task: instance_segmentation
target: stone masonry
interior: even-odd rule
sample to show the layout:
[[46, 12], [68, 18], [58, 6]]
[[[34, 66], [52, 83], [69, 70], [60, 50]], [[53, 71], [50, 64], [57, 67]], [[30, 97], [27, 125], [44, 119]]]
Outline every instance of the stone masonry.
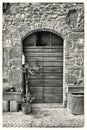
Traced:
[[74, 86], [78, 85], [79, 86], [84, 86], [84, 35], [84, 4], [82, 3], [9, 3], [8, 8], [8, 9], [3, 12], [3, 82], [4, 92], [7, 88], [12, 87], [14, 87], [17, 92], [22, 91], [22, 40], [29, 34], [35, 31], [39, 30], [43, 30], [52, 31], [58, 34], [64, 39], [64, 44], [63, 42], [64, 48], [64, 65], [63, 80], [64, 94], [65, 98], [66, 98], [68, 87], [70, 85]]

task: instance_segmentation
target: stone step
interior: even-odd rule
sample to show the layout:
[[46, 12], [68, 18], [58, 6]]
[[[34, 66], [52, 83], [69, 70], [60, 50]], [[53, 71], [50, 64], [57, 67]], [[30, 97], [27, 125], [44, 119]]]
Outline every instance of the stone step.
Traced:
[[32, 106], [32, 110], [37, 110], [35, 109], [44, 110], [45, 109], [46, 110], [50, 109], [51, 110], [55, 108], [55, 109], [59, 108], [63, 108], [63, 106], [64, 108], [63, 103], [33, 103]]

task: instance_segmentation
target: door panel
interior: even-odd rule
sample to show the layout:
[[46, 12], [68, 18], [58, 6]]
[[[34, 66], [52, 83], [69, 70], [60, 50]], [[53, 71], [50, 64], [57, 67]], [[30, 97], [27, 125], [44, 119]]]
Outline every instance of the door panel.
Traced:
[[63, 56], [62, 52], [57, 52], [59, 53], [43, 53], [44, 58], [45, 56], [52, 57], [56, 57], [61, 56], [62, 57]]
[[28, 57], [42, 57], [42, 53], [32, 53], [26, 52], [26, 55], [28, 55]]
[[57, 87], [53, 88], [55, 87], [51, 87], [47, 88], [49, 87], [44, 87], [44, 93], [47, 94], [58, 94], [63, 93], [63, 88], [61, 87]]
[[61, 66], [62, 67], [58, 66], [50, 66], [52, 67], [45, 66], [44, 68], [44, 72], [52, 72], [56, 73], [59, 72], [63, 73], [63, 67]]
[[44, 79], [44, 87], [62, 87], [63, 85], [62, 81], [63, 83], [63, 80], [56, 80], [52, 79], [48, 80], [49, 79]]
[[49, 103], [54, 102], [54, 103], [58, 102], [62, 102], [63, 96], [63, 72], [62, 74], [63, 70], [63, 57], [62, 48], [59, 52], [58, 50], [60, 49], [56, 48], [57, 49], [51, 48], [49, 52], [45, 51], [48, 49], [44, 49], [43, 56], [44, 57], [43, 60], [44, 64], [43, 66], [44, 70], [43, 68], [44, 72], [44, 96], [43, 98], [44, 102], [48, 103], [49, 101]]
[[31, 62], [40, 61], [38, 62], [42, 61], [42, 56], [35, 57], [31, 56], [31, 57], [27, 55], [26, 57], [26, 61]]
[[42, 49], [35, 48], [31, 47], [33, 48], [25, 47], [24, 51], [25, 51], [26, 62], [33, 68], [31, 69], [35, 68], [39, 68], [34, 72], [33, 71], [33, 75], [30, 75], [30, 81], [29, 79], [30, 85], [30, 89], [32, 96], [36, 97], [35, 98], [35, 101], [33, 102], [40, 103], [38, 102], [43, 103], [43, 93], [42, 78]]
[[63, 95], [53, 94], [45, 94], [44, 97], [44, 102], [47, 103], [62, 103], [63, 101]]
[[30, 79], [30, 81], [32, 84], [37, 83], [42, 83], [43, 79], [42, 78], [37, 80], [37, 79], [32, 78], [34, 79]]
[[55, 62], [59, 62], [57, 61], [63, 62], [63, 58], [59, 56], [60, 57], [56, 56], [58, 57], [51, 57], [45, 56], [47, 57], [43, 57], [45, 63], [46, 62], [48, 61], [49, 63], [50, 61]]
[[43, 87], [40, 87], [36, 86], [38, 87], [33, 87], [31, 86], [30, 90], [33, 96], [35, 97], [35, 101], [33, 101], [38, 103], [40, 102], [43, 103]]
[[44, 68], [46, 66], [52, 67], [50, 66], [63, 66], [63, 62], [56, 62], [58, 61], [54, 62], [53, 61], [47, 62], [48, 61], [44, 62], [44, 66], [43, 64]]
[[63, 75], [62, 73], [57, 73], [53, 72], [55, 73], [49, 72], [48, 73], [46, 72], [43, 73], [45, 79], [62, 79]]

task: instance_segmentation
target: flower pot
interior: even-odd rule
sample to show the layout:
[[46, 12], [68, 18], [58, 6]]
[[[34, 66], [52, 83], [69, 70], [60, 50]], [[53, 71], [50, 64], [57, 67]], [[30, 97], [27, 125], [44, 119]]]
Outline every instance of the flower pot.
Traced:
[[67, 108], [70, 113], [78, 115], [84, 114], [84, 93], [69, 93], [68, 95]]
[[25, 114], [29, 114], [31, 111], [31, 104], [22, 103], [24, 104], [21, 105], [23, 113]]

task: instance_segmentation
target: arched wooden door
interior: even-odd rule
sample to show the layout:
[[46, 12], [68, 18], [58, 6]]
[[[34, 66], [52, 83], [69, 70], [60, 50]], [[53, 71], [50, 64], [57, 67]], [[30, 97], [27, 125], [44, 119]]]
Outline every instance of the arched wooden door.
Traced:
[[40, 31], [38, 32], [36, 32], [30, 35], [23, 40], [23, 49], [26, 60], [26, 61], [33, 69], [33, 67], [40, 68], [34, 73], [35, 74], [30, 76], [30, 90], [32, 95], [36, 98], [35, 102], [38, 103], [62, 103], [63, 101], [63, 39], [56, 35], [50, 32]]

